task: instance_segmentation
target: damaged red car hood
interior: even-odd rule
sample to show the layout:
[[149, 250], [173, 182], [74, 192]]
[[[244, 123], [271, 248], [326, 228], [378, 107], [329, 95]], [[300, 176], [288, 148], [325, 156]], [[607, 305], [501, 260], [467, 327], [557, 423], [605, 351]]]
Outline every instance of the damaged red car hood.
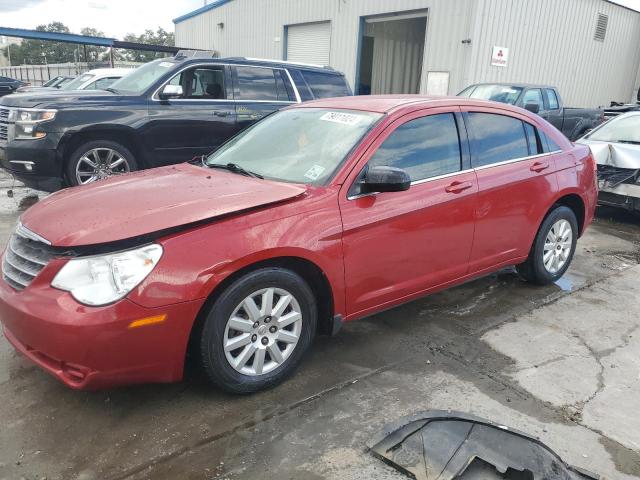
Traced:
[[54, 194], [33, 206], [23, 214], [21, 221], [24, 226], [48, 240], [54, 246], [66, 247], [91, 245], [118, 241], [165, 230], [290, 199], [306, 192], [303, 186], [258, 179], [220, 170], [209, 169], [188, 164], [182, 164], [133, 173], [90, 185], [68, 189]]

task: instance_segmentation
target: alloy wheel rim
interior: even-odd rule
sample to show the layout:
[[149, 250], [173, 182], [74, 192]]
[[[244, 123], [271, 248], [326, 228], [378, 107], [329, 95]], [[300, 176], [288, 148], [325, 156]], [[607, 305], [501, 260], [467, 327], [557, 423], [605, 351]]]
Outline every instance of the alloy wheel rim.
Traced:
[[119, 175], [130, 171], [130, 167], [126, 158], [119, 151], [109, 148], [94, 148], [84, 153], [80, 158], [76, 166], [76, 177], [78, 184], [88, 184], [96, 181], [105, 179], [115, 175]]
[[566, 219], [561, 219], [553, 224], [546, 237], [543, 252], [543, 263], [547, 271], [552, 274], [558, 273], [567, 263], [572, 247], [573, 237], [573, 233], [571, 225]]
[[234, 310], [227, 321], [223, 338], [223, 346], [226, 358], [232, 368], [243, 375], [254, 376], [263, 375], [274, 370], [287, 361], [298, 343], [301, 334], [303, 317], [299, 303], [291, 293], [281, 288], [269, 287], [254, 292], [245, 298]]

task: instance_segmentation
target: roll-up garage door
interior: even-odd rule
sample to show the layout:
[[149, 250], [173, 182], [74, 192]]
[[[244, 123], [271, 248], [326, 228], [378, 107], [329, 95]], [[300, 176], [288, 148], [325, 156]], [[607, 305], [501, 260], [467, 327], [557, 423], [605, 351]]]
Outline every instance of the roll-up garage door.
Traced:
[[328, 22], [294, 25], [287, 26], [287, 61], [309, 63], [323, 65], [329, 65], [330, 56], [331, 27], [330, 22]]

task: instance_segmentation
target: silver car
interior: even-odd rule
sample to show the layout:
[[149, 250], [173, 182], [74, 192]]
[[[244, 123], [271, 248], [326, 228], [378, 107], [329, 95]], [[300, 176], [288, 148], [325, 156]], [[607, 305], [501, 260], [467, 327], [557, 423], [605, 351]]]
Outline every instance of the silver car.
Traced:
[[613, 118], [590, 132], [576, 142], [584, 144], [590, 147], [598, 166], [598, 178], [600, 191], [599, 198], [600, 204], [625, 208], [631, 210], [640, 211], [640, 111], [633, 111]]

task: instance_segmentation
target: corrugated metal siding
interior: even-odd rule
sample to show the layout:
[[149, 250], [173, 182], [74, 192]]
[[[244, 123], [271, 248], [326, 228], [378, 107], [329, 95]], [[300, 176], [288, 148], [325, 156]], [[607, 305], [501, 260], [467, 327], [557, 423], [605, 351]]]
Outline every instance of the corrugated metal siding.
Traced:
[[[218, 50], [222, 56], [246, 56], [283, 59], [284, 26], [299, 23], [330, 21], [332, 29], [330, 65], [345, 73], [353, 87], [355, 83], [360, 17], [372, 15], [423, 9], [429, 10], [421, 85], [422, 93], [426, 88], [426, 76], [429, 71], [451, 71], [449, 93], [454, 94], [470, 83], [488, 81], [546, 83], [558, 86], [567, 105], [592, 106], [608, 104], [610, 100], [628, 101], [632, 95], [640, 61], [640, 14], [601, 0], [234, 0], [218, 8], [176, 24], [176, 43], [185, 46]], [[509, 65], [505, 68], [490, 66], [491, 49], [495, 45], [509, 47]], [[595, 41], [594, 37], [598, 12], [609, 16], [606, 38], [603, 42]], [[472, 39], [471, 45], [461, 43], [466, 38]]]
[[[428, 9], [430, 18], [428, 22], [422, 74], [421, 91], [426, 89], [426, 72], [430, 70], [451, 71], [450, 90], [455, 93], [463, 87], [463, 68], [469, 47], [462, 44], [461, 39], [469, 37], [470, 17], [476, 0], [235, 0], [223, 6], [176, 24], [176, 44], [192, 48], [215, 49], [223, 56], [244, 56], [283, 59], [284, 25], [313, 22], [330, 21], [332, 30], [330, 65], [345, 73], [352, 87], [355, 83], [358, 40], [360, 28], [360, 17], [414, 10]], [[224, 28], [219, 28], [218, 23], [224, 23]]]
[[[640, 14], [601, 0], [478, 0], [478, 10], [473, 35], [473, 51], [468, 83], [502, 81], [552, 84], [557, 85], [567, 106], [589, 106], [608, 105], [611, 100], [628, 101], [632, 93], [640, 59]], [[509, 47], [509, 65], [505, 68], [490, 66], [492, 46]], [[599, 12], [609, 16], [605, 41], [593, 40]]]

